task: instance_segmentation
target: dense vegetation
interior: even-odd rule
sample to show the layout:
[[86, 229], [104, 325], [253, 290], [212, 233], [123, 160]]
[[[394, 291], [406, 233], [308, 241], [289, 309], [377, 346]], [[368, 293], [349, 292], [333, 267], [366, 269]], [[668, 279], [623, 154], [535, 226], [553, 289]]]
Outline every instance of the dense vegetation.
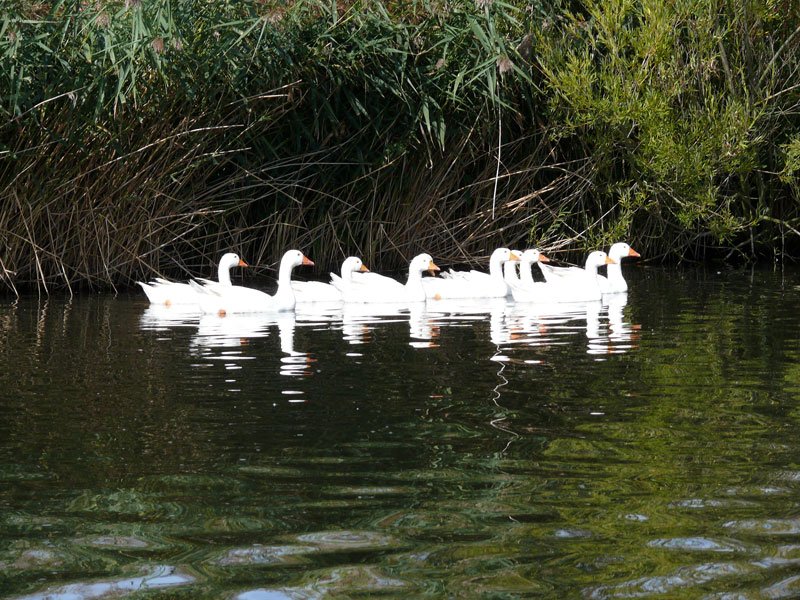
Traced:
[[289, 246], [300, 247], [324, 268], [333, 267], [347, 254], [361, 254], [372, 266], [393, 267], [424, 248], [442, 262], [480, 260], [496, 245], [538, 245], [552, 252], [585, 250], [625, 238], [648, 258], [789, 257], [798, 251], [800, 147], [800, 11], [795, 0], [564, 0], [447, 2], [436, 0], [377, 2], [215, 0], [4, 1], [0, 31], [0, 274], [4, 287], [126, 284], [154, 274], [206, 274], [223, 249], [235, 248], [254, 264], [269, 265]]

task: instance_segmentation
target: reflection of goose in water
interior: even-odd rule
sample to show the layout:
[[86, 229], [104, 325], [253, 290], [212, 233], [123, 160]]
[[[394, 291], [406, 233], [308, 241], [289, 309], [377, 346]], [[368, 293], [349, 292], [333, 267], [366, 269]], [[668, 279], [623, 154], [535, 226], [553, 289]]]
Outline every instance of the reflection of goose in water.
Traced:
[[584, 331], [583, 322], [586, 318], [588, 302], [572, 302], [570, 303], [528, 303], [512, 305], [508, 316], [509, 326], [515, 334], [513, 338], [514, 342], [523, 342], [532, 346], [546, 346], [556, 344], [569, 343], [567, 337], [576, 335]]
[[306, 355], [300, 352], [296, 352], [294, 348], [294, 337], [296, 325], [296, 319], [294, 314], [280, 314], [276, 319], [281, 349], [284, 354], [291, 356]]
[[286, 375], [309, 375], [308, 367], [312, 361], [306, 353], [296, 351], [294, 345], [294, 336], [296, 325], [296, 319], [293, 313], [280, 314], [230, 314], [224, 317], [213, 315], [203, 315], [197, 325], [197, 332], [191, 339], [190, 348], [198, 352], [206, 359], [227, 361], [252, 360], [257, 357], [243, 353], [243, 347], [248, 347], [253, 339], [268, 337], [277, 329], [282, 354], [280, 372]]
[[587, 303], [585, 315], [586, 323], [587, 354], [604, 354], [608, 353], [609, 347], [607, 334], [603, 334], [600, 317], [602, 309], [602, 304], [599, 300], [598, 302]]
[[370, 335], [374, 324], [405, 321], [406, 314], [409, 309], [410, 303], [402, 302], [391, 303], [387, 302], [361, 303], [345, 303], [342, 309], [342, 330], [343, 338], [351, 344], [362, 344], [370, 341]]
[[198, 320], [196, 333], [192, 338], [191, 343], [194, 348], [237, 348], [248, 343], [251, 339], [269, 336], [269, 327], [276, 323], [277, 315], [263, 314], [232, 314], [222, 317], [210, 314], [204, 315]]
[[426, 310], [426, 306], [418, 303], [414, 303], [409, 306], [409, 335], [411, 339], [410, 346], [417, 348], [431, 348], [439, 346], [436, 342], [439, 336], [440, 331], [440, 327], [437, 321], [438, 313], [432, 313]]
[[609, 325], [609, 338], [614, 347], [616, 352], [624, 352], [638, 347], [638, 341], [640, 337], [640, 325], [625, 321], [624, 314], [624, 309], [627, 304], [628, 297], [628, 293], [618, 293], [604, 297], [604, 302], [607, 306]]
[[276, 320], [280, 340], [281, 350], [284, 354], [281, 358], [281, 364], [280, 371], [281, 375], [297, 377], [306, 377], [312, 374], [310, 367], [314, 361], [309, 354], [296, 351], [294, 346], [296, 323], [296, 318], [294, 314], [290, 313], [286, 313], [278, 316]]
[[[595, 307], [591, 314], [587, 312], [587, 324], [588, 354], [612, 354], [623, 353], [638, 346], [639, 332], [640, 326], [624, 321], [624, 308], [627, 303], [627, 293], [623, 292], [604, 296], [601, 308]], [[601, 320], [602, 311], [606, 311], [607, 319], [606, 327], [602, 327]]]
[[340, 321], [342, 317], [343, 307], [341, 300], [336, 302], [320, 302], [297, 304], [294, 314], [296, 321], [311, 324], [317, 323], [321, 325]]
[[351, 344], [361, 344], [370, 342], [370, 335], [375, 325], [388, 323], [408, 321], [409, 329], [410, 345], [419, 348], [437, 347], [436, 341], [439, 337], [441, 321], [446, 318], [441, 310], [432, 310], [423, 303], [412, 302], [408, 303], [345, 304], [341, 312], [343, 338]]
[[490, 331], [490, 340], [492, 344], [499, 346], [514, 341], [516, 336], [519, 335], [519, 331], [514, 325], [513, 320], [511, 323], [507, 318], [507, 314], [509, 307], [504, 300], [502, 304], [496, 304], [490, 307], [489, 317]]
[[200, 314], [197, 306], [189, 305], [176, 305], [168, 306], [161, 304], [150, 304], [143, 312], [140, 318], [140, 329], [145, 330], [162, 331], [170, 328], [179, 327], [195, 326]]
[[483, 320], [483, 316], [491, 314], [494, 311], [505, 309], [507, 303], [505, 297], [497, 298], [464, 298], [442, 299], [427, 303], [426, 310], [429, 315], [439, 315], [444, 319], [450, 321], [457, 321], [461, 320], [468, 321]]

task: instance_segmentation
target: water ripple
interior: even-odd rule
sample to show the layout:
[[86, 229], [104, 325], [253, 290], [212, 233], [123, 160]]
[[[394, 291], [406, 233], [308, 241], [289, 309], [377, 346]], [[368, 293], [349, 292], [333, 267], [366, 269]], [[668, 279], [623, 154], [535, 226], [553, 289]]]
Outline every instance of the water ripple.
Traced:
[[735, 521], [730, 521], [723, 524], [724, 527], [741, 531], [757, 532], [772, 535], [795, 535], [800, 534], [800, 518], [792, 519], [754, 519]]
[[655, 594], [666, 594], [720, 579], [737, 575], [742, 575], [752, 572], [753, 568], [747, 564], [727, 563], [704, 563], [680, 568], [668, 575], [645, 577], [614, 585], [601, 586], [587, 591], [590, 598], [603, 600], [609, 598], [633, 598], [646, 597]]
[[304, 560], [303, 556], [321, 550], [318, 546], [281, 545], [277, 546], [263, 546], [258, 543], [250, 547], [230, 549], [215, 561], [219, 565], [225, 566], [238, 565], [262, 565], [285, 564], [294, 564]]
[[336, 551], [360, 551], [374, 549], [387, 549], [400, 546], [400, 542], [391, 536], [377, 532], [367, 531], [339, 530], [307, 533], [296, 536], [297, 540], [306, 544], [313, 544], [318, 550], [327, 552]]
[[54, 586], [34, 594], [18, 597], [14, 600], [84, 600], [107, 597], [121, 597], [138, 593], [143, 591], [170, 588], [192, 584], [196, 581], [195, 577], [172, 566], [159, 565], [151, 568], [149, 572], [141, 576], [122, 579], [86, 582], [81, 582], [60, 586]]
[[369, 566], [350, 566], [336, 568], [326, 571], [309, 573], [307, 577], [310, 582], [306, 586], [274, 588], [276, 589], [260, 588], [241, 592], [232, 597], [236, 600], [303, 600], [321, 598], [326, 596], [343, 597], [378, 595], [408, 591], [410, 587], [408, 583], [400, 579], [384, 575], [379, 569]]
[[647, 545], [651, 547], [690, 551], [722, 552], [723, 553], [742, 552], [748, 549], [743, 544], [733, 541], [719, 541], [703, 537], [688, 537], [684, 538], [668, 538], [652, 540]]

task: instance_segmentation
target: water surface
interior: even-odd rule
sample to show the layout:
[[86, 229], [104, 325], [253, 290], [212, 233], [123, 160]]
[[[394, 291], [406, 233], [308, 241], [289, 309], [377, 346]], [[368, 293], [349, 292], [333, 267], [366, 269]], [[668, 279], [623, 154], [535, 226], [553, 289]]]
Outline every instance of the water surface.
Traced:
[[679, 271], [633, 267], [630, 292], [603, 302], [559, 307], [489, 303], [413, 307], [332, 307], [273, 318], [254, 316], [203, 317], [149, 306], [140, 295], [31, 299], [0, 303], [0, 596], [16, 598], [275, 598], [374, 597], [790, 598], [800, 596], [800, 311], [798, 271]]

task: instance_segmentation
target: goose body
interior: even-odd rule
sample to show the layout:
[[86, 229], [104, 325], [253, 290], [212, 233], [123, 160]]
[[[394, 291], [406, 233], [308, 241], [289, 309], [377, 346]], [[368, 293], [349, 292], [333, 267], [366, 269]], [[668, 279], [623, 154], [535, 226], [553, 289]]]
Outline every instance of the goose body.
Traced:
[[611, 260], [603, 251], [597, 251], [590, 253], [586, 260], [585, 268], [567, 268], [568, 275], [556, 275], [543, 282], [534, 282], [530, 266], [535, 262], [544, 272], [549, 265], [543, 264], [550, 261], [542, 259], [541, 253], [537, 250], [529, 250], [523, 253], [521, 265], [521, 273], [520, 284], [512, 287], [512, 295], [517, 302], [555, 303], [572, 302], [583, 302], [600, 300], [602, 294], [597, 269], [604, 264], [612, 264]]
[[352, 277], [347, 281], [343, 278], [332, 276], [332, 284], [341, 292], [344, 302], [355, 303], [383, 303], [424, 302], [426, 298], [422, 275], [422, 271], [438, 271], [439, 269], [429, 254], [424, 253], [414, 257], [409, 265], [408, 280], [403, 284], [391, 278], [370, 272], [362, 273], [352, 273]]
[[191, 282], [192, 286], [199, 292], [200, 306], [204, 313], [224, 315], [231, 313], [285, 312], [293, 310], [296, 303], [295, 295], [291, 283], [291, 273], [294, 268], [301, 265], [314, 265], [300, 250], [289, 250], [283, 256], [279, 266], [278, 288], [275, 294], [271, 295], [256, 289], [238, 286], [201, 285], [195, 282]]
[[[291, 284], [295, 294], [297, 303], [328, 302], [339, 302], [343, 301], [344, 297], [341, 291], [332, 283], [328, 283], [313, 281], [308, 282], [292, 281]], [[333, 273], [330, 274], [332, 280], [337, 279], [346, 283], [343, 285], [349, 285], [355, 273], [368, 273], [368, 270], [359, 257], [348, 257], [342, 264], [340, 277]]]
[[494, 251], [490, 258], [489, 274], [477, 271], [459, 272], [451, 272], [447, 278], [432, 278], [424, 279], [423, 283], [427, 297], [432, 299], [499, 298], [504, 297], [511, 291], [503, 272], [503, 265], [510, 261], [519, 261], [519, 254], [507, 248], [499, 248]]
[[[168, 306], [175, 305], [196, 305], [200, 302], [197, 290], [188, 283], [172, 282], [161, 278], [157, 278], [148, 283], [137, 282], [142, 288], [151, 304]], [[218, 282], [203, 281], [226, 287], [231, 287], [230, 270], [235, 267], [248, 267], [247, 263], [234, 253], [227, 253], [222, 256], [218, 265]]]

